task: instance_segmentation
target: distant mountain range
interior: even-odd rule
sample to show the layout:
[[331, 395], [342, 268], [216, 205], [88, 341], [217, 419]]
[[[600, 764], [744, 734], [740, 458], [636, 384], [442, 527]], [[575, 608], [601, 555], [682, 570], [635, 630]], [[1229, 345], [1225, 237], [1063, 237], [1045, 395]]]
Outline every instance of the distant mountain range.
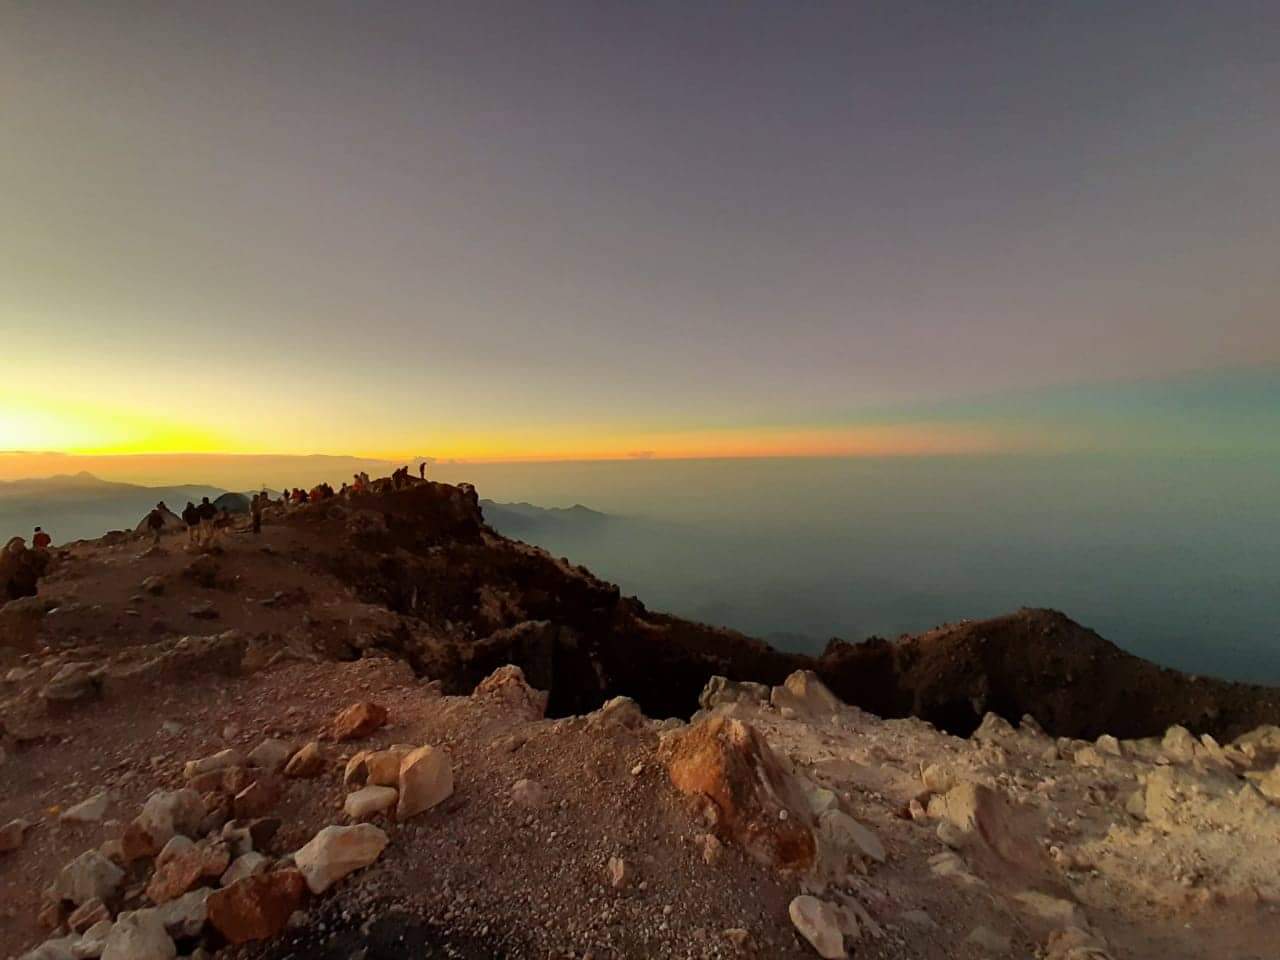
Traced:
[[96, 538], [113, 529], [132, 529], [157, 502], [163, 502], [176, 513], [180, 513], [188, 500], [196, 502], [207, 495], [211, 500], [224, 496], [228, 491], [205, 485], [181, 485], [156, 487], [106, 481], [87, 472], [43, 478], [0, 482], [0, 540], [19, 534], [29, 539], [34, 526], [41, 525], [59, 544], [74, 540]]
[[533, 541], [550, 536], [579, 536], [600, 532], [617, 519], [579, 504], [566, 508], [544, 508], [525, 502], [505, 503], [481, 499], [481, 506], [486, 522], [505, 536]]

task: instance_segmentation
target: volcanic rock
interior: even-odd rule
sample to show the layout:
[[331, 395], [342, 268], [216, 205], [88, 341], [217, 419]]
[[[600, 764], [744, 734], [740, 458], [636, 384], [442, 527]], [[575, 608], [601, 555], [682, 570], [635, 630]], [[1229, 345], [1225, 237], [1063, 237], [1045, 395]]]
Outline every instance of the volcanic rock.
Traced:
[[335, 717], [332, 726], [333, 739], [339, 742], [366, 737], [387, 723], [388, 715], [386, 709], [379, 705], [371, 702], [358, 702], [347, 707]]
[[789, 908], [789, 915], [796, 929], [824, 960], [843, 960], [847, 955], [844, 948], [839, 913], [835, 906], [810, 895], [802, 895], [792, 899]]
[[451, 762], [447, 754], [441, 749], [430, 746], [423, 746], [405, 755], [401, 763], [399, 773], [399, 796], [395, 819], [403, 822], [437, 805], [452, 795], [454, 787]]
[[734, 718], [713, 715], [708, 719], [669, 734], [661, 747], [671, 781], [678, 791], [703, 798], [716, 822], [717, 831], [741, 845], [753, 858], [784, 870], [807, 871], [815, 862], [816, 846], [803, 791], [754, 728]]
[[302, 906], [307, 892], [307, 882], [300, 870], [279, 870], [247, 877], [210, 895], [207, 904], [209, 923], [230, 942], [237, 944], [274, 937], [284, 931], [292, 914]]
[[295, 854], [294, 861], [312, 893], [319, 894], [347, 875], [372, 863], [380, 856], [389, 841], [383, 830], [369, 824], [360, 824], [353, 826], [330, 826], [325, 828]]

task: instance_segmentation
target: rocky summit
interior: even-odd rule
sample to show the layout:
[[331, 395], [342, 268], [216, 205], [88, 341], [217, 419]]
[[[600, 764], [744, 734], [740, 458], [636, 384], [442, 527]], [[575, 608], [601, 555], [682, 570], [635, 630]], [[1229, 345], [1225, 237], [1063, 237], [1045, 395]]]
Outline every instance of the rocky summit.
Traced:
[[0, 607], [0, 956], [31, 958], [561, 958], [1029, 958], [1048, 960], [1265, 958], [1280, 940], [1280, 699], [1274, 690], [1184, 676], [1130, 656], [1059, 613], [1030, 610], [890, 641], [831, 644], [821, 657], [792, 656], [733, 632], [655, 613], [586, 570], [489, 529], [474, 489], [416, 481], [290, 509], [269, 507], [257, 536], [244, 524], [196, 551], [179, 532], [151, 539], [127, 532], [55, 550], [34, 595]]

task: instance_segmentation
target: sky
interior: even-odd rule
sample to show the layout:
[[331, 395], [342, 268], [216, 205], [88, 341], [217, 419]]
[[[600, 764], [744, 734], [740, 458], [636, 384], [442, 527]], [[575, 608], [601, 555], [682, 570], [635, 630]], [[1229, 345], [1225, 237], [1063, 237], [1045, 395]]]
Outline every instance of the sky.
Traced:
[[96, 455], [202, 452], [489, 460], [1013, 452], [1149, 447], [1167, 451], [1276, 449], [1280, 401], [1280, 7], [1273, 3], [617, 3], [52, 2], [0, 5], [0, 449]]

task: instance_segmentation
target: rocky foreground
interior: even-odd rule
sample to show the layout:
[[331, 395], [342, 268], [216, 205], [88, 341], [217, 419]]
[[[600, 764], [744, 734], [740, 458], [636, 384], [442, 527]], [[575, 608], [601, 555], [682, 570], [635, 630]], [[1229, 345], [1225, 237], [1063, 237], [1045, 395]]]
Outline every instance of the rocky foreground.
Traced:
[[[787, 657], [738, 635], [653, 614], [581, 570], [484, 528], [470, 490], [426, 484], [403, 491], [273, 516], [259, 539], [236, 531], [210, 553], [188, 554], [178, 536], [155, 549], [124, 535], [74, 546], [58, 557], [36, 597], [0, 608], [4, 666], [0, 701], [0, 956], [126, 960], [199, 957], [571, 957], [1172, 958], [1272, 957], [1279, 933], [1280, 729], [1264, 725], [1215, 740], [1205, 724], [1236, 727], [1267, 710], [1269, 690], [1202, 683], [1145, 666], [1192, 691], [1189, 721], [1150, 736], [1050, 736], [1038, 717], [978, 716], [959, 737], [919, 718], [883, 719], [832, 694], [856, 656], [885, 658], [881, 644], [858, 656], [836, 646], [819, 662]], [[1005, 708], [1001, 648], [1018, 629], [1034, 629], [1049, 650], [1078, 628], [1058, 616], [1029, 612], [984, 625], [949, 628], [942, 642], [902, 641], [887, 657], [902, 661], [893, 696], [913, 685], [919, 701]], [[1107, 649], [1060, 649], [1086, 675]], [[1044, 716], [1083, 718], [1058, 691]]]

